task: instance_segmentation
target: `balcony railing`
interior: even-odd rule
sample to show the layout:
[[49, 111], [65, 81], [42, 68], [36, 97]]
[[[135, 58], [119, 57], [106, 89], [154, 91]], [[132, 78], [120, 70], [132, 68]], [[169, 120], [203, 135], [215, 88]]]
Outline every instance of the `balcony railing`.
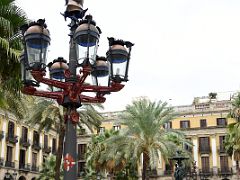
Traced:
[[210, 146], [204, 146], [206, 147], [200, 146], [199, 148], [199, 152], [202, 154], [207, 154], [211, 153], [211, 149]]
[[0, 131], [0, 140], [3, 139], [4, 135], [4, 132], [2, 131]]
[[43, 149], [42, 149], [44, 153], [45, 153], [49, 154], [51, 151], [51, 147], [43, 147]]
[[21, 164], [20, 162], [19, 166], [19, 170], [26, 171], [30, 171], [30, 166], [31, 168], [30, 164]]
[[14, 162], [6, 161], [5, 163], [5, 167], [15, 168], [15, 163]]
[[204, 170], [200, 169], [199, 170], [199, 174], [200, 178], [203, 177], [201, 178], [206, 178], [212, 176], [213, 176], [213, 170], [211, 169], [202, 169]]
[[29, 139], [21, 138], [20, 137], [20, 142], [21, 146], [28, 148], [30, 145], [30, 140]]
[[18, 136], [16, 136], [13, 134], [6, 134], [6, 141], [10, 143], [16, 144], [18, 141]]
[[218, 170], [218, 174], [219, 176], [223, 176], [224, 177], [233, 175], [233, 173], [232, 168], [226, 167], [227, 168], [219, 169]]
[[38, 172], [39, 171], [39, 167], [35, 166], [37, 165], [32, 165], [31, 170], [31, 171]]
[[42, 148], [41, 147], [40, 143], [33, 143], [32, 145], [32, 149], [38, 151]]

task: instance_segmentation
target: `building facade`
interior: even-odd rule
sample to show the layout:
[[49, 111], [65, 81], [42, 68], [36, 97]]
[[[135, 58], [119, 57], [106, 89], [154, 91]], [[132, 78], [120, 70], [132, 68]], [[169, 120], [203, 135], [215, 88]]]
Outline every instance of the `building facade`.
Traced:
[[[165, 124], [164, 128], [169, 128], [178, 129], [184, 132], [186, 136], [192, 143], [194, 147], [188, 147], [187, 145], [183, 145], [192, 155], [192, 156], [198, 179], [222, 179], [226, 178], [231, 179], [236, 179], [236, 163], [231, 156], [229, 157], [224, 148], [223, 143], [227, 133], [227, 129], [226, 128], [228, 124], [234, 122], [234, 119], [228, 118], [228, 115], [231, 109], [231, 99], [219, 99], [216, 97], [210, 97], [200, 97], [194, 98], [193, 104], [182, 106], [173, 106], [174, 111], [179, 115], [169, 123]], [[154, 179], [172, 179], [174, 170], [174, 162], [170, 161], [168, 164], [164, 162], [163, 158], [160, 158], [156, 169], [148, 174]], [[104, 118], [105, 118], [99, 130], [100, 133], [107, 129], [112, 129], [118, 130], [122, 128], [121, 121], [118, 117], [118, 115], [123, 112], [119, 111], [120, 112], [111, 112], [103, 113]], [[186, 178], [189, 179], [194, 179], [195, 175], [190, 169]], [[87, 141], [78, 145], [81, 150], [84, 145], [86, 148]], [[84, 159], [81, 160], [82, 166], [80, 167], [84, 167]], [[79, 153], [82, 153], [86, 151], [80, 150]], [[78, 170], [84, 172], [84, 168]], [[141, 167], [138, 172], [141, 174]]]
[[4, 179], [9, 180], [13, 179], [20, 180], [33, 180], [37, 178], [43, 162], [44, 162], [48, 155], [52, 154], [56, 154], [57, 148], [57, 135], [55, 131], [51, 130], [47, 133], [38, 131], [38, 126], [33, 127], [29, 125], [16, 120], [16, 119], [13, 115], [3, 111], [0, 111], [0, 179]]

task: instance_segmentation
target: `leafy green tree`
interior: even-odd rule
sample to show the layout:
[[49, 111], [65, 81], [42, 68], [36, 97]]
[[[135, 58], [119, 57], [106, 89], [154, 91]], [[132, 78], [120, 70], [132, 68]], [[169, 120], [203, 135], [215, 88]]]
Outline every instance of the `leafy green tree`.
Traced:
[[[40, 172], [40, 174], [38, 178], [38, 180], [55, 180], [55, 171], [56, 161], [56, 157], [52, 155], [48, 157], [43, 164], [42, 169]], [[61, 167], [59, 179], [63, 179], [63, 171], [62, 167]]]
[[143, 162], [142, 179], [145, 180], [146, 178], [146, 172], [148, 167], [155, 168], [157, 164], [157, 160], [162, 156], [166, 161], [176, 152], [177, 148], [177, 144], [172, 140], [173, 136], [177, 137], [179, 142], [184, 141], [185, 139], [184, 135], [178, 131], [171, 129], [167, 129], [163, 128], [164, 125], [172, 120], [174, 116], [174, 113], [172, 108], [167, 107], [167, 103], [163, 103], [160, 101], [156, 102], [152, 102], [149, 100], [144, 98], [133, 102], [132, 104], [127, 106], [125, 111], [120, 117], [123, 121], [123, 125], [127, 126], [122, 131], [119, 136], [112, 138], [111, 141], [113, 147], [116, 146], [116, 150], [120, 147], [124, 149], [125, 157], [132, 162], [138, 162], [143, 154]]
[[22, 49], [23, 49], [20, 37], [21, 33], [20, 32], [20, 26], [27, 23], [27, 18], [25, 12], [19, 7], [15, 5], [15, 0], [1, 0], [0, 3], [0, 63], [0, 81], [1, 87], [7, 88], [13, 91], [19, 91], [21, 86], [20, 69], [20, 64], [18, 58]]
[[[30, 106], [29, 104], [29, 110], [27, 111], [31, 113], [29, 113], [27, 118], [27, 122], [32, 125], [39, 124], [39, 131], [45, 130], [48, 131], [53, 127], [56, 131], [59, 137], [57, 154], [55, 172], [56, 172], [55, 176], [56, 180], [59, 178], [61, 162], [62, 162], [63, 147], [63, 143], [65, 134], [65, 124], [64, 115], [67, 111], [63, 107], [58, 105], [55, 101], [44, 98], [35, 97], [35, 102], [34, 100]], [[80, 125], [81, 127], [83, 123], [84, 124], [91, 129], [94, 129], [91, 127], [98, 127], [101, 123], [101, 115], [95, 110], [94, 109], [93, 105], [87, 104], [82, 106], [81, 110], [79, 110], [80, 116]]]

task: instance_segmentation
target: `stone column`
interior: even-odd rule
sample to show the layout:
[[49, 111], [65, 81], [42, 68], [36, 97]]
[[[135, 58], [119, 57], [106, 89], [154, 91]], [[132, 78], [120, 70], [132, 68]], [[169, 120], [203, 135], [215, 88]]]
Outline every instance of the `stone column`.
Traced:
[[197, 171], [198, 169], [199, 162], [198, 158], [199, 152], [198, 142], [198, 138], [199, 137], [195, 136], [193, 138], [193, 154], [194, 160], [196, 163]]
[[217, 174], [218, 169], [217, 164], [217, 148], [216, 139], [216, 135], [213, 135], [211, 139], [211, 145], [212, 155], [213, 169], [213, 173], [216, 174]]
[[5, 156], [6, 142], [6, 135], [7, 131], [6, 133], [7, 127], [7, 122], [3, 120], [2, 129], [6, 131], [4, 131], [4, 136], [1, 143], [1, 158], [4, 159], [6, 158], [4, 158]]

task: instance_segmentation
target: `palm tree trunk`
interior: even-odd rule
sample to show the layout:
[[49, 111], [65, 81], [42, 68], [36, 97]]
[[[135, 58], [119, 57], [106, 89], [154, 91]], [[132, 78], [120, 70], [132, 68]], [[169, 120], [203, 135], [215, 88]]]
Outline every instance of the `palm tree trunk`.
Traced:
[[143, 165], [142, 176], [142, 180], [146, 180], [147, 178], [147, 170], [149, 163], [149, 158], [147, 154], [147, 153], [144, 152], [143, 155]]
[[62, 159], [63, 149], [63, 144], [65, 133], [65, 128], [62, 124], [61, 122], [60, 124], [60, 129], [59, 136], [58, 147], [56, 159], [55, 174], [55, 180], [60, 180], [60, 171]]

